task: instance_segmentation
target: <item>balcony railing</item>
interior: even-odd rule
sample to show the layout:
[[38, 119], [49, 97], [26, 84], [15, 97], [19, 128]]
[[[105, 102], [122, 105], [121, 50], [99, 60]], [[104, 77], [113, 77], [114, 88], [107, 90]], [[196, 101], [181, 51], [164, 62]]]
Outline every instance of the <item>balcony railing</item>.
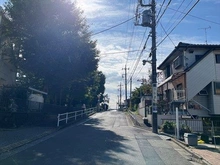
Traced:
[[185, 101], [186, 97], [185, 96], [185, 90], [172, 90], [172, 100], [175, 101]]

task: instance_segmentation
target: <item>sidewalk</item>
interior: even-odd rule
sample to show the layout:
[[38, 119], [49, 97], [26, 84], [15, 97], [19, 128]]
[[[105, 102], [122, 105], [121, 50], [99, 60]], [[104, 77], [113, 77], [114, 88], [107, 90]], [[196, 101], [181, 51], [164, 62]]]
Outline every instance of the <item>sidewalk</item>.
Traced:
[[[219, 145], [217, 146], [210, 144], [198, 144], [198, 146], [188, 146], [183, 142], [179, 140], [177, 140], [173, 138], [170, 139], [173, 141], [189, 152], [195, 157], [203, 162], [203, 164], [211, 165], [215, 165], [220, 164], [220, 147]], [[135, 118], [136, 122], [136, 126], [139, 126], [143, 128], [143, 129], [152, 130], [152, 128], [145, 125], [143, 121], [143, 117], [142, 116], [133, 114], [133, 118]]]

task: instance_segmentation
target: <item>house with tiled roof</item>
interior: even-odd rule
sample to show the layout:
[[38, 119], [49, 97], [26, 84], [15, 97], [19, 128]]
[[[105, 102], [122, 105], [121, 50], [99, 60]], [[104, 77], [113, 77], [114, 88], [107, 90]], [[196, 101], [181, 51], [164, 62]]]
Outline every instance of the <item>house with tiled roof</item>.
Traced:
[[196, 44], [184, 43], [180, 42], [175, 48], [167, 57], [158, 67], [159, 70], [161, 70], [163, 79], [158, 85], [158, 91], [160, 95], [160, 100], [163, 100], [167, 105], [163, 107], [166, 112], [171, 114], [175, 113], [175, 109], [178, 108], [180, 114], [184, 115], [198, 118], [207, 117], [213, 117], [220, 116], [220, 45], [208, 44]]

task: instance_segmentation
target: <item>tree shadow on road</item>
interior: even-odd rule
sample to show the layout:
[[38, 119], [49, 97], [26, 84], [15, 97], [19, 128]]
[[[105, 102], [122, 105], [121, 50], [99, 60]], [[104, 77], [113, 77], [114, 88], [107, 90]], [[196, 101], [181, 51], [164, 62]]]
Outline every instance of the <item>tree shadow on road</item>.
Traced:
[[124, 164], [120, 157], [123, 155], [130, 156], [134, 152], [134, 148], [128, 147], [129, 139], [119, 135], [110, 129], [107, 129], [103, 127], [100, 127], [101, 119], [92, 119], [87, 123], [83, 125], [78, 125], [72, 126], [63, 130], [51, 138], [39, 144], [17, 154], [12, 157], [5, 160], [6, 161], [1, 162], [6, 165], [8, 164], [13, 165], [13, 164], [20, 165], [26, 164], [37, 165], [41, 164], [44, 165], [52, 165], [86, 164], [86, 165], [93, 164], [91, 165], [100, 164]]

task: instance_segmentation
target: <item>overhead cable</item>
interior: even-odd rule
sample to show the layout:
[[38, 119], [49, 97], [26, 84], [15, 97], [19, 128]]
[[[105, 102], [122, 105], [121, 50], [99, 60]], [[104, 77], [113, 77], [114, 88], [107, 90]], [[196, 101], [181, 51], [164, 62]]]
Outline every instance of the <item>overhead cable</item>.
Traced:
[[[203, 18], [193, 15], [189, 14], [187, 15], [198, 19], [212, 23], [218, 25], [220, 25], [220, 23], [218, 22], [213, 21]], [[185, 12], [179, 11], [179, 10], [168, 7], [168, 9], [178, 12], [183, 14], [187, 14]]]
[[156, 22], [158, 23], [164, 14], [170, 4], [172, 0], [170, 0], [166, 6], [166, 7], [161, 15], [157, 20]]
[[137, 68], [139, 62], [142, 56], [144, 51], [146, 48], [147, 43], [150, 37], [150, 34], [149, 34], [147, 39], [146, 40], [143, 48], [135, 64], [135, 66], [132, 72], [130, 77], [134, 77], [133, 76]]
[[112, 29], [125, 23], [130, 21], [136, 17], [133, 17], [129, 19], [120, 23], [106, 29], [95, 33], [91, 34], [91, 36], [97, 35], [101, 33], [105, 32]]
[[198, 0], [197, 1], [188, 11], [182, 18], [172, 29], [169, 33], [167, 33], [165, 37], [158, 43], [156, 47], [157, 47], [170, 35], [174, 30], [182, 21], [191, 11], [198, 3], [200, 1]]
[[[133, 61], [135, 62], [133, 63], [131, 69], [132, 67], [131, 71], [132, 73], [135, 69], [136, 64], [137, 66], [136, 62], [137, 63], [138, 59], [138, 52], [137, 54], [137, 60], [136, 58], [137, 61]], [[147, 27], [145, 31], [140, 45], [139, 48], [140, 49], [144, 40], [146, 32], [147, 32]], [[140, 57], [142, 55], [140, 54], [139, 54]], [[130, 77], [132, 77], [131, 75]]]

